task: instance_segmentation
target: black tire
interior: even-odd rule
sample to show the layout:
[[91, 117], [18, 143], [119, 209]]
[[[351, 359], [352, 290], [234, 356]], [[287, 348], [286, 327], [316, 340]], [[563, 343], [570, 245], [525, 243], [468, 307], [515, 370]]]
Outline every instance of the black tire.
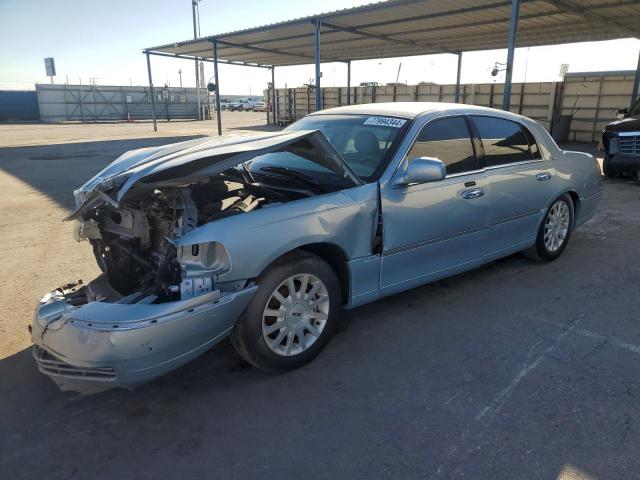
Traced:
[[[522, 252], [529, 260], [540, 262], [548, 262], [557, 259], [564, 251], [570, 239], [574, 224], [574, 206], [572, 198], [569, 194], [563, 194], [554, 200], [549, 207], [539, 228], [536, 238], [536, 243], [531, 247]], [[547, 228], [547, 222], [555, 205], [561, 202], [567, 205], [569, 214], [569, 223], [567, 232], [559, 248], [553, 251], [548, 248], [545, 242], [545, 231]]]
[[[334, 333], [338, 323], [341, 306], [341, 290], [339, 281], [333, 269], [319, 257], [310, 253], [298, 250], [285, 255], [273, 263], [257, 280], [259, 287], [246, 309], [237, 322], [231, 334], [231, 341], [235, 349], [241, 357], [259, 369], [271, 373], [283, 373], [300, 367], [309, 362], [319, 354]], [[328, 294], [329, 312], [323, 329], [312, 345], [295, 355], [286, 356], [276, 353], [267, 345], [262, 329], [263, 313], [273, 292], [287, 279], [297, 274], [311, 274], [322, 281]]]
[[620, 174], [619, 170], [615, 168], [612, 164], [610, 156], [608, 153], [605, 153], [603, 161], [603, 172], [606, 177], [611, 178], [619, 178]]

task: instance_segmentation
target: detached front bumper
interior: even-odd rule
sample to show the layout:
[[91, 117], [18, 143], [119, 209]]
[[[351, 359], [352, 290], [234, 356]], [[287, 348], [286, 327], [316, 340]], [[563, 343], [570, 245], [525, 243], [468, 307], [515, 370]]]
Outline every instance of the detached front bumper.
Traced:
[[32, 325], [33, 354], [40, 371], [54, 380], [62, 390], [70, 390], [85, 393], [116, 387], [131, 388], [160, 376], [190, 361], [226, 337], [258, 287], [252, 286], [235, 292], [215, 291], [185, 300], [155, 304], [133, 304], [96, 301], [77, 306], [57, 290], [46, 295], [37, 306]]

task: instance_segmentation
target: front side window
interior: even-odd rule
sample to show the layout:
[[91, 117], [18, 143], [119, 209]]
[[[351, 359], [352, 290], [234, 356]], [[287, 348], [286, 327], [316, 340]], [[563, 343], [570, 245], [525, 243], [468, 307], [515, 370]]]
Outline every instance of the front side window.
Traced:
[[461, 173], [478, 169], [472, 142], [466, 121], [463, 117], [451, 117], [432, 121], [423, 127], [407, 155], [407, 161], [420, 157], [428, 157], [440, 159], [446, 166], [447, 174]]
[[509, 120], [494, 117], [474, 116], [472, 117], [477, 129], [484, 148], [484, 165], [487, 167], [515, 163], [540, 158], [539, 152], [531, 133], [527, 131], [519, 124]]

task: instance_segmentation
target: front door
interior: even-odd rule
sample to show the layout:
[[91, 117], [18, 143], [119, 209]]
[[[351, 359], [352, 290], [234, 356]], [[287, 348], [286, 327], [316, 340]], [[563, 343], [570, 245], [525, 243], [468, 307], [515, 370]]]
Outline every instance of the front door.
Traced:
[[419, 157], [429, 157], [441, 159], [447, 167], [447, 177], [441, 181], [403, 186], [393, 186], [393, 181], [386, 185], [381, 193], [383, 220], [383, 254], [381, 278], [381, 293], [385, 295], [410, 288], [472, 268], [480, 263], [485, 252], [488, 220], [488, 203], [490, 195], [485, 174], [479, 168], [475, 145], [469, 132], [469, 120], [464, 116], [452, 116], [429, 121], [421, 130], [403, 162], [402, 169], [413, 159]]

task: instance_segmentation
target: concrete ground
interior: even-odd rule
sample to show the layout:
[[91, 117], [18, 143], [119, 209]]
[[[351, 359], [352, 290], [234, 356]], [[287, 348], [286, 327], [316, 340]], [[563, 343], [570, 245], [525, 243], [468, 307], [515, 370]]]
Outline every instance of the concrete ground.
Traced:
[[[516, 255], [468, 273], [346, 312], [338, 334], [314, 363], [280, 377], [264, 374], [241, 362], [227, 340], [190, 364], [135, 391], [114, 390], [88, 397], [61, 392], [33, 365], [26, 328], [39, 295], [68, 280], [95, 276], [97, 269], [87, 243], [75, 244], [69, 224], [59, 221], [72, 206], [72, 190], [121, 153], [132, 148], [161, 144], [213, 130], [212, 122], [170, 122], [155, 135], [147, 125], [0, 126], [0, 440], [0, 478], [139, 478], [413, 478], [536, 479], [637, 478], [640, 474], [640, 322], [640, 267], [636, 258], [640, 239], [640, 185], [628, 180], [606, 181], [603, 202], [596, 218], [575, 232], [563, 257], [550, 264], [533, 264]], [[264, 114], [228, 113], [225, 122], [233, 133], [263, 129]]]

